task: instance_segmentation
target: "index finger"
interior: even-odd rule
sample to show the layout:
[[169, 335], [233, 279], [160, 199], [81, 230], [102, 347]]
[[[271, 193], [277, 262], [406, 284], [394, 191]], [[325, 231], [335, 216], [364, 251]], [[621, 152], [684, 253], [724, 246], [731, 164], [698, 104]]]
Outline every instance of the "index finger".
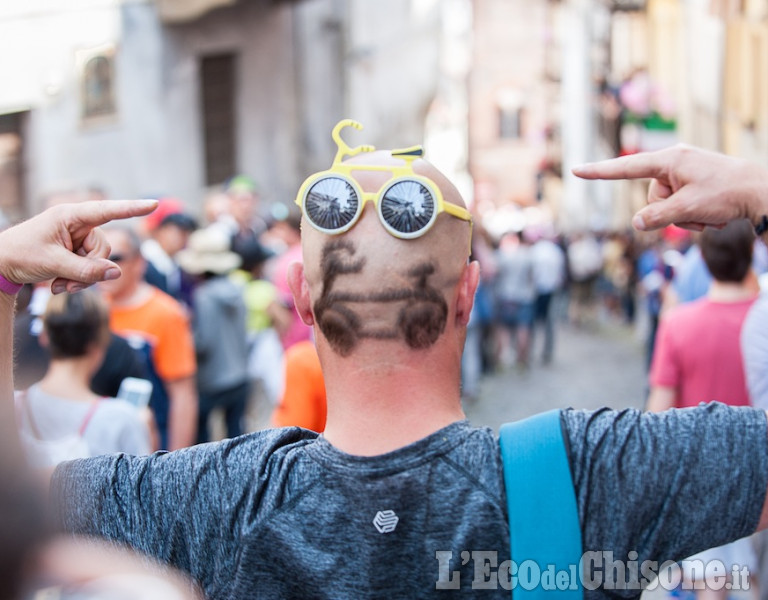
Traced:
[[143, 199], [139, 200], [107, 200], [89, 201], [67, 206], [71, 219], [85, 225], [96, 226], [105, 224], [113, 220], [123, 219], [145, 215], [151, 213], [158, 205], [158, 200]]
[[656, 153], [640, 153], [607, 160], [575, 166], [571, 170], [576, 176], [586, 179], [606, 179], [610, 180], [623, 179], [663, 178], [666, 174], [668, 161]]

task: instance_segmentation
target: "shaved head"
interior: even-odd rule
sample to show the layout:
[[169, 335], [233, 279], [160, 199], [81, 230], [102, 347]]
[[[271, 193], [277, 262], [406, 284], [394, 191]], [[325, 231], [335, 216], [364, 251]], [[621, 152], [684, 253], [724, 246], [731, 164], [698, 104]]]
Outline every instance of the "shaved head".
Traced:
[[[389, 234], [379, 220], [375, 207], [367, 204], [358, 222], [348, 231], [340, 235], [328, 235], [315, 230], [306, 220], [302, 220], [302, 241], [304, 269], [315, 322], [333, 350], [344, 357], [351, 354], [364, 339], [397, 340], [413, 349], [424, 349], [434, 344], [445, 329], [458, 281], [467, 262], [471, 228], [467, 222], [444, 213], [439, 215], [433, 227], [422, 237], [409, 240], [398, 239]], [[377, 192], [392, 175], [387, 172], [365, 170], [365, 165], [402, 165], [403, 161], [387, 151], [358, 154], [345, 163], [362, 165], [351, 173], [365, 192]], [[465, 207], [464, 203], [455, 187], [434, 166], [423, 160], [413, 162], [414, 172], [430, 179], [439, 187], [446, 202]]]

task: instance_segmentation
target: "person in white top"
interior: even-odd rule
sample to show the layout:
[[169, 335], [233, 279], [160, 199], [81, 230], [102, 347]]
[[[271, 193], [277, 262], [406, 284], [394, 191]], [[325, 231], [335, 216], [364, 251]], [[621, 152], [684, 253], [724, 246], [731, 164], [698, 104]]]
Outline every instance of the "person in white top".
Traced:
[[110, 338], [107, 305], [96, 292], [87, 290], [74, 294], [51, 296], [43, 317], [43, 343], [49, 347], [51, 361], [46, 374], [40, 382], [17, 394], [17, 409], [21, 436], [31, 463], [40, 466], [48, 466], [67, 459], [120, 452], [132, 454], [146, 454], [150, 452], [150, 432], [146, 416], [136, 406], [121, 400], [101, 398], [91, 391], [89, 386], [92, 375], [100, 366]]

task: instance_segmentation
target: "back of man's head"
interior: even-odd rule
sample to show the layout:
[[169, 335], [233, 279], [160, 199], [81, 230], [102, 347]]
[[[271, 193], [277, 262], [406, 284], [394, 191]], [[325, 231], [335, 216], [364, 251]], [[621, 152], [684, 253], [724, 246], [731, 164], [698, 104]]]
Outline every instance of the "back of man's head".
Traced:
[[[411, 350], [423, 350], [431, 347], [445, 331], [448, 319], [456, 317], [451, 305], [455, 300], [454, 292], [467, 262], [471, 227], [467, 222], [446, 214], [439, 215], [433, 227], [424, 236], [406, 240], [392, 237], [380, 222], [374, 206], [368, 205], [358, 223], [342, 235], [327, 235], [316, 230], [305, 221], [301, 224], [305, 274], [311, 298], [314, 320], [331, 347], [338, 355], [347, 356], [365, 341], [389, 341]], [[392, 176], [387, 172], [367, 172], [364, 165], [401, 165], [403, 160], [381, 151], [357, 155], [348, 163], [361, 163], [361, 169], [352, 173], [365, 192], [377, 191]], [[440, 172], [427, 162], [419, 160], [414, 163], [414, 172], [429, 178], [441, 190], [446, 202], [463, 207], [463, 202], [457, 190]]]
[[743, 281], [747, 275], [751, 266], [755, 236], [752, 224], [746, 219], [739, 219], [731, 222], [722, 229], [707, 227], [700, 237], [700, 244], [702, 256], [710, 272], [715, 280], [722, 282], [731, 282], [738, 283]]

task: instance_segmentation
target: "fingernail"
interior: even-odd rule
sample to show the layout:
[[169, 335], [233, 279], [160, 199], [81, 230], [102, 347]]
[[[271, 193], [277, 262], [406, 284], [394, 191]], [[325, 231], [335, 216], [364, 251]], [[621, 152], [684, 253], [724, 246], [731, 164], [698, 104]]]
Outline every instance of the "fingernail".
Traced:
[[121, 273], [120, 269], [116, 267], [110, 267], [104, 274], [103, 278], [105, 281], [110, 280], [114, 280], [120, 277]]
[[51, 290], [54, 295], [57, 295], [62, 293], [66, 291], [66, 284], [64, 283], [56, 283], [52, 285]]
[[88, 287], [87, 285], [79, 283], [73, 283], [69, 288], [69, 293], [73, 294], [81, 291]]
[[639, 214], [634, 216], [632, 220], [632, 224], [634, 228], [641, 231], [645, 231], [646, 230], [646, 226], [644, 221], [641, 215], [640, 216]]

